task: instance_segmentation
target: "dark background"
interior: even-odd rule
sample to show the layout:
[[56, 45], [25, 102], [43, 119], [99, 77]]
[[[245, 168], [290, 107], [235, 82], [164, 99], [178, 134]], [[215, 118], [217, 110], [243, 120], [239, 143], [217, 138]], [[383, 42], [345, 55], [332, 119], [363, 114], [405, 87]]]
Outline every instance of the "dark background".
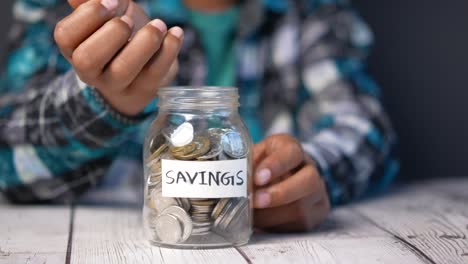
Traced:
[[[385, 103], [400, 137], [400, 151], [402, 163], [401, 178], [417, 179], [427, 177], [468, 176], [468, 142], [465, 138], [468, 134], [468, 119], [464, 116], [468, 111], [468, 1], [464, 0], [389, 0], [385, 1], [365, 0], [354, 0], [356, 7], [371, 26], [376, 36], [376, 44], [369, 61], [370, 72], [382, 86], [385, 96]], [[1, 0], [0, 7], [0, 57], [4, 54], [5, 43], [2, 41], [7, 34], [11, 17], [11, 0]]]

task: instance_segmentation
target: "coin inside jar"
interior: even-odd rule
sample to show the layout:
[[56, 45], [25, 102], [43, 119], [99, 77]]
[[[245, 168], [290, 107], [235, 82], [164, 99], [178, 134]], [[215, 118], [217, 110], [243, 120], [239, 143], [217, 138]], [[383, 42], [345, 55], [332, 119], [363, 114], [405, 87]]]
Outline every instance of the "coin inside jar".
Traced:
[[211, 217], [214, 219], [218, 218], [221, 212], [222, 211], [229, 200], [229, 198], [222, 198], [224, 199], [220, 199], [214, 208], [212, 212]]
[[175, 156], [179, 159], [184, 160], [191, 160], [201, 156], [205, 154], [209, 151], [210, 147], [210, 142], [208, 138], [204, 137], [196, 137], [192, 143], [195, 145], [194, 149], [192, 152]]
[[208, 152], [201, 156], [197, 157], [197, 160], [210, 160], [216, 158], [222, 152], [222, 148], [219, 141], [214, 141], [214, 140], [210, 138], [210, 148]]
[[185, 210], [180, 207], [176, 206], [171, 206], [163, 210], [162, 214], [169, 214], [176, 217], [181, 223], [183, 227], [183, 234], [180, 241], [182, 242], [186, 240], [190, 237], [193, 228], [192, 221], [190, 217]]
[[226, 204], [217, 218], [215, 219], [214, 226], [219, 229], [224, 230], [228, 227], [233, 220], [236, 219], [238, 212], [242, 211], [243, 208], [248, 205], [247, 199], [243, 198], [236, 198], [232, 199], [229, 199], [229, 200]]
[[193, 140], [194, 134], [194, 129], [191, 123], [187, 122], [185, 122], [178, 127], [174, 130], [174, 131], [170, 136], [170, 140], [172, 145], [176, 147], [180, 147], [188, 144]]
[[178, 198], [177, 200], [179, 204], [182, 208], [188, 212], [190, 210], [191, 206], [190, 201], [186, 198]]
[[172, 206], [173, 205], [179, 205], [179, 204], [176, 199], [169, 197], [163, 197], [160, 189], [155, 189], [150, 193], [150, 198], [148, 204], [150, 208], [154, 209], [159, 212], [161, 212], [168, 207]]
[[164, 143], [165, 144], [163, 144], [158, 148], [154, 151], [148, 159], [151, 160], [156, 160], [168, 147], [168, 145]]
[[149, 149], [151, 154], [152, 154], [158, 150], [162, 145], [166, 144], [166, 140], [163, 135], [159, 134], [157, 135], [151, 139], [150, 144], [149, 142], [150, 146]]
[[188, 144], [183, 146], [171, 148], [171, 152], [174, 156], [174, 157], [178, 158], [181, 156], [186, 155], [193, 152], [197, 147], [197, 145], [195, 142], [191, 142]]
[[153, 173], [149, 175], [148, 174], [148, 178], [147, 183], [149, 187], [155, 186], [160, 184], [162, 179], [162, 174], [160, 173]]
[[228, 132], [227, 132], [221, 136], [221, 143], [224, 153], [225, 153], [229, 156], [237, 159], [245, 157], [247, 153], [247, 146], [239, 133], [235, 131], [230, 131]]
[[158, 237], [165, 243], [177, 243], [182, 239], [183, 235], [183, 228], [180, 221], [173, 215], [168, 214], [164, 214], [158, 216], [155, 220], [154, 226]]

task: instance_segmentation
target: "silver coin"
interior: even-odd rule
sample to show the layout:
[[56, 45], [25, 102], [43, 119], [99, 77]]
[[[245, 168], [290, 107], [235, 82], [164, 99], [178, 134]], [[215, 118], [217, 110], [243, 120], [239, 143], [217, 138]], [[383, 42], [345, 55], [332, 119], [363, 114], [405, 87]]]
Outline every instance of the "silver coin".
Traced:
[[223, 229], [231, 222], [235, 215], [237, 211], [236, 209], [240, 201], [241, 200], [237, 198], [233, 198], [228, 201], [218, 217], [215, 221], [214, 224], [215, 226]]
[[170, 135], [170, 141], [172, 145], [172, 146], [179, 147], [189, 144], [193, 140], [194, 136], [194, 129], [192, 124], [188, 122], [184, 122], [173, 131]]
[[226, 216], [231, 208], [234, 201], [234, 199], [229, 199], [229, 200], [225, 205], [224, 207], [220, 212], [218, 216], [215, 220], [213, 224], [213, 225], [215, 228], [219, 228], [222, 222], [225, 221]]
[[192, 232], [192, 235], [198, 235], [205, 234], [210, 231], [210, 228], [206, 228], [202, 229], [197, 229]]
[[229, 156], [228, 156], [223, 150], [216, 158], [216, 160], [229, 160], [233, 158]]
[[175, 198], [169, 197], [163, 197], [160, 189], [157, 189], [153, 190], [150, 196], [149, 207], [154, 209], [159, 212], [161, 212], [165, 209], [170, 206], [176, 205], [180, 205], [179, 204]]
[[192, 213], [191, 215], [193, 219], [197, 219], [201, 221], [209, 221], [211, 220], [210, 213], [196, 214]]
[[204, 155], [197, 158], [197, 160], [208, 160], [213, 159], [220, 155], [222, 151], [221, 140], [221, 135], [225, 133], [222, 129], [216, 128], [211, 128], [206, 131], [207, 136], [209, 139], [211, 144], [210, 146], [210, 150]]
[[236, 159], [242, 158], [246, 156], [247, 152], [247, 146], [240, 133], [239, 133], [235, 131], [229, 131], [221, 136], [221, 145], [223, 149], [224, 152], [229, 156]]
[[162, 214], [169, 214], [174, 216], [181, 222], [183, 229], [183, 234], [181, 239], [180, 242], [187, 240], [190, 236], [192, 232], [193, 227], [191, 218], [183, 208], [176, 206], [170, 206], [162, 211]]
[[239, 212], [242, 212], [244, 207], [248, 206], [248, 202], [247, 204], [246, 199], [239, 199], [235, 205], [233, 205], [231, 211], [230, 209], [226, 215], [225, 215], [220, 224], [220, 227], [226, 230], [233, 221], [235, 219], [238, 217]]
[[197, 156], [197, 160], [209, 160], [213, 159], [217, 157], [221, 154], [223, 150], [220, 144], [217, 142], [212, 141], [211, 144], [211, 148], [205, 155], [198, 157]]
[[207, 235], [211, 233], [210, 231], [205, 231], [207, 232], [203, 232], [191, 234], [194, 236], [203, 236]]
[[211, 227], [212, 223], [210, 222], [193, 222], [193, 227], [194, 229], [198, 228]]
[[165, 243], [176, 243], [182, 240], [183, 232], [183, 228], [180, 221], [174, 216], [169, 214], [159, 215], [155, 220], [155, 225], [154, 223], [156, 233], [160, 240]]
[[211, 221], [210, 220], [209, 218], [200, 218], [192, 217], [191, 220], [192, 218], [193, 222], [203, 223], [207, 223]]
[[191, 206], [190, 201], [186, 198], [177, 198], [177, 200], [179, 204], [184, 210], [188, 212], [190, 210]]
[[214, 206], [203, 206], [192, 204], [191, 205], [192, 211], [194, 212], [205, 213], [209, 213], [213, 210]]
[[250, 218], [250, 209], [247, 203], [244, 203], [239, 209], [234, 219], [227, 225], [228, 230], [241, 230], [248, 226], [249, 226]]
[[221, 198], [213, 209], [211, 216], [214, 220], [215, 219], [219, 216], [221, 212], [224, 208], [229, 200], [229, 198], [223, 198], [222, 200]]
[[188, 198], [192, 204], [193, 203], [199, 205], [207, 205], [211, 204], [216, 203], [216, 202], [218, 199], [201, 198]]
[[209, 136], [213, 138], [218, 137], [222, 137], [220, 136], [227, 132], [227, 130], [226, 129], [218, 128], [208, 128], [210, 129], [206, 129], [208, 130], [206, 131]]

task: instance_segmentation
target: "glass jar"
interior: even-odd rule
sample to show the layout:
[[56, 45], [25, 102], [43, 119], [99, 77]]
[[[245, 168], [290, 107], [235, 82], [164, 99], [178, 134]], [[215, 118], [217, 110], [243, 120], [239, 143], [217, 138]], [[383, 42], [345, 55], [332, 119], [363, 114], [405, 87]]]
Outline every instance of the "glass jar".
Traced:
[[242, 121], [238, 112], [238, 88], [228, 87], [168, 87], [159, 90], [159, 111], [146, 136], [144, 146], [144, 169], [145, 179], [143, 216], [144, 232], [153, 245], [179, 248], [210, 248], [245, 245], [252, 234], [252, 141], [246, 127]]

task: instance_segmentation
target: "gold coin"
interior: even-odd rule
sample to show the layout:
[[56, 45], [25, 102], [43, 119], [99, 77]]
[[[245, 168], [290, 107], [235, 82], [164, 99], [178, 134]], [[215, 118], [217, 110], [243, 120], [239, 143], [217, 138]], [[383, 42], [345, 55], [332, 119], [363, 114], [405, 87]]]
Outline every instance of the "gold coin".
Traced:
[[206, 154], [210, 149], [210, 142], [208, 138], [206, 137], [197, 137], [193, 142], [196, 146], [194, 151], [187, 154], [182, 155], [178, 155], [177, 158], [183, 160], [191, 160]]
[[193, 205], [198, 206], [211, 206], [216, 204], [217, 203], [217, 199], [210, 199], [200, 200], [196, 200], [190, 199], [190, 203]]
[[160, 161], [150, 164], [149, 169], [150, 167], [151, 172], [156, 174], [161, 173], [162, 173], [162, 171], [161, 162]]
[[170, 151], [176, 157], [186, 155], [193, 152], [194, 151], [196, 147], [196, 144], [193, 140], [192, 142], [184, 146], [180, 147], [172, 147]]
[[148, 159], [148, 160], [152, 161], [150, 160], [155, 160], [157, 158], [165, 151], [168, 146], [166, 143], [163, 143], [160, 147], [155, 150]]

